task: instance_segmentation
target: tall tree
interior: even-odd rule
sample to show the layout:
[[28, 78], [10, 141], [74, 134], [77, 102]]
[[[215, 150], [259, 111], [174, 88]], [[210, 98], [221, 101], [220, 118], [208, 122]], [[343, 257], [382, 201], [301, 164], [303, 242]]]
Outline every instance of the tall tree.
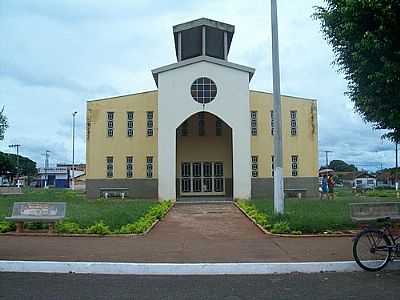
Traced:
[[352, 164], [348, 164], [345, 162], [341, 160], [332, 160], [329, 165], [329, 167], [337, 172], [351, 172], [358, 171], [357, 167]]
[[325, 6], [316, 7], [315, 18], [320, 21], [324, 37], [332, 47], [336, 58], [334, 64], [338, 67], [339, 71], [343, 72], [348, 83], [348, 95], [355, 105], [356, 109], [365, 121], [372, 122], [376, 129], [385, 129], [400, 132], [400, 16], [400, 0], [325, 0]]
[[8, 127], [8, 123], [7, 118], [5, 115], [4, 110], [4, 105], [0, 112], [0, 140], [3, 140], [4, 138], [5, 132]]

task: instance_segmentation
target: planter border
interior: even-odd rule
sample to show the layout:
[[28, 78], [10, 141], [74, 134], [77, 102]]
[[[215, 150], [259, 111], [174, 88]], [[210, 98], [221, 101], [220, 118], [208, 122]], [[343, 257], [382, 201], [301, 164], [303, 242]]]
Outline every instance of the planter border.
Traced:
[[276, 234], [269, 231], [264, 228], [259, 224], [249, 215], [248, 215], [246, 211], [240, 207], [236, 200], [235, 202], [234, 200], [234, 205], [255, 225], [265, 234], [277, 237], [298, 238], [305, 238], [326, 237], [353, 237], [359, 232], [357, 231], [352, 231], [348, 230], [352, 233], [340, 233], [324, 234], [318, 233], [320, 234], [301, 234], [297, 235], [293, 234]]
[[171, 209], [176, 205], [176, 201], [171, 201], [171, 205], [172, 204], [162, 219], [156, 219], [143, 233], [133, 234], [108, 234], [104, 235], [83, 233], [81, 234], [65, 233], [59, 233], [37, 232], [24, 232], [20, 233], [12, 232], [0, 233], [0, 236], [25, 236], [56, 237], [91, 237], [95, 238], [114, 237], [121, 237], [126, 238], [139, 237], [147, 235], [152, 229], [156, 227], [158, 223], [162, 221], [169, 213]]

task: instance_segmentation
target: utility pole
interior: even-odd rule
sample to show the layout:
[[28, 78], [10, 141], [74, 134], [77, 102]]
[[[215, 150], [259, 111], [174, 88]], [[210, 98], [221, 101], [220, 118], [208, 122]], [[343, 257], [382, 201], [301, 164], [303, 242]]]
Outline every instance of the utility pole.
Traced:
[[71, 187], [73, 191], [75, 188], [75, 179], [74, 175], [75, 167], [75, 153], [74, 155], [75, 147], [75, 117], [77, 113], [75, 110], [72, 115], [73, 119], [72, 134], [72, 176]]
[[44, 188], [47, 189], [48, 178], [47, 171], [49, 167], [49, 158], [51, 151], [47, 150], [46, 149], [45, 153], [41, 154], [45, 156], [45, 169], [44, 167], [45, 175]]
[[9, 145], [9, 148], [16, 148], [16, 175], [17, 183], [17, 187], [20, 187], [19, 176], [19, 148], [23, 145], [19, 144], [13, 144]]
[[326, 158], [326, 168], [330, 167], [329, 166], [329, 163], [328, 154], [333, 152], [334, 151], [327, 150], [322, 152], [325, 152]]
[[284, 192], [283, 169], [283, 154], [281, 110], [280, 78], [279, 53], [278, 21], [277, 12], [277, 0], [271, 0], [271, 20], [272, 42], [272, 55], [273, 77], [273, 87], [274, 131], [274, 212], [277, 214], [284, 214]]

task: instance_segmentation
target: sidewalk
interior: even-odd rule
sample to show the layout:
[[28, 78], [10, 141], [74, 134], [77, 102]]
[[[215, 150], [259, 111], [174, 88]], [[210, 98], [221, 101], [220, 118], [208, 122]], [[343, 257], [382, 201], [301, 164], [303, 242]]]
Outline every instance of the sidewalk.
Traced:
[[26, 260], [71, 261], [131, 262], [167, 262], [171, 263], [218, 262], [314, 262], [352, 260], [352, 243], [350, 237], [322, 238], [285, 238], [268, 236], [263, 233], [254, 225], [232, 204], [177, 204], [166, 217], [147, 236], [127, 237], [62, 237], [0, 236], [0, 260]]

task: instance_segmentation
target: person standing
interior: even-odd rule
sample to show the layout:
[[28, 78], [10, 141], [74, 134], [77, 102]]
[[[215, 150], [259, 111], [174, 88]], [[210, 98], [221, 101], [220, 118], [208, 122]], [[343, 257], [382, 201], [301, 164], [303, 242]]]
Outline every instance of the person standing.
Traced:
[[328, 184], [327, 175], [325, 174], [322, 179], [321, 185], [321, 189], [322, 189], [320, 197], [321, 199], [326, 198], [327, 198], [328, 190]]
[[329, 175], [328, 179], [327, 180], [328, 190], [329, 194], [328, 195], [328, 199], [332, 199], [333, 201], [334, 197], [334, 190], [335, 182], [332, 175]]

